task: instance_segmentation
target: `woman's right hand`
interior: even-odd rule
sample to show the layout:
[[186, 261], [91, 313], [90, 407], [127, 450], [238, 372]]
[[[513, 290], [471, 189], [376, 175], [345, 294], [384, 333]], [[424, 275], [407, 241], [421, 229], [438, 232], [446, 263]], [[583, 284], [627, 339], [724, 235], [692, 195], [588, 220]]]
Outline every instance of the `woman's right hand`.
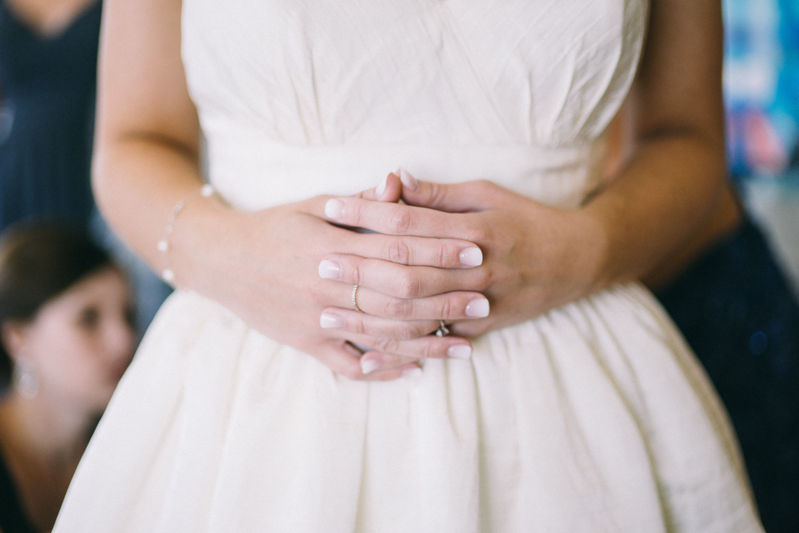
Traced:
[[[471, 350], [468, 340], [454, 336], [438, 337], [429, 334], [438, 328], [440, 318], [448, 320], [468, 319], [466, 308], [472, 301], [485, 299], [480, 293], [459, 291], [447, 275], [447, 269], [467, 268], [475, 265], [462, 263], [463, 251], [475, 249], [474, 244], [460, 240], [359, 233], [323, 220], [329, 196], [321, 196], [256, 212], [242, 212], [229, 209], [216, 199], [198, 199], [187, 207], [176, 227], [170, 254], [178, 282], [223, 304], [255, 329], [269, 337], [310, 354], [339, 374], [358, 380], [389, 380], [420, 371], [419, 358], [467, 358]], [[332, 308], [352, 308], [352, 286], [336, 280], [335, 264], [329, 259], [339, 253], [364, 257], [359, 277], [358, 303], [365, 308], [355, 332], [347, 313], [329, 312]], [[398, 195], [399, 181], [380, 191], [383, 196]], [[374, 189], [358, 196], [374, 200]], [[364, 355], [353, 343], [368, 349]]]

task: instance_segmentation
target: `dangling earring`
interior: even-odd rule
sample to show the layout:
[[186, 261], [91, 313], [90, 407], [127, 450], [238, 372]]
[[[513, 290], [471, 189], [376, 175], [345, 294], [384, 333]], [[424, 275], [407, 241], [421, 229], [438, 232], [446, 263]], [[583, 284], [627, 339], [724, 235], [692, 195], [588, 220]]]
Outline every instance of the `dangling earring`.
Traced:
[[30, 399], [35, 398], [39, 391], [39, 384], [37, 375], [35, 365], [31, 360], [26, 357], [18, 356], [14, 364], [13, 379], [15, 385], [23, 397]]

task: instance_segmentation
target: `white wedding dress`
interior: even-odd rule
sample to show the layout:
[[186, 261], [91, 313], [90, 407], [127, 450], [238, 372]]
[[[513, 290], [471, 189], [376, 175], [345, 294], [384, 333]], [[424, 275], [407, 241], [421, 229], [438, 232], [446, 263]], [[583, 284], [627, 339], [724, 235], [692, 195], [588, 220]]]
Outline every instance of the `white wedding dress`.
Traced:
[[[729, 424], [705, 375], [662, 310], [639, 284], [627, 284], [476, 339], [471, 360], [428, 360], [420, 377], [385, 383], [354, 382], [339, 376], [313, 358], [260, 335], [220, 305], [191, 292], [178, 291], [164, 304], [112, 401], [77, 472], [55, 529], [56, 533], [123, 532], [459, 533], [482, 532], [746, 532], [761, 531]], [[420, 179], [443, 182], [487, 179], [551, 205], [575, 208], [602, 177], [603, 133], [629, 88], [641, 53], [648, 11], [646, 0], [227, 0], [183, 0], [183, 56], [188, 81], [208, 144], [209, 179], [232, 206], [250, 211], [322, 194], [351, 194], [372, 186], [400, 165]]]

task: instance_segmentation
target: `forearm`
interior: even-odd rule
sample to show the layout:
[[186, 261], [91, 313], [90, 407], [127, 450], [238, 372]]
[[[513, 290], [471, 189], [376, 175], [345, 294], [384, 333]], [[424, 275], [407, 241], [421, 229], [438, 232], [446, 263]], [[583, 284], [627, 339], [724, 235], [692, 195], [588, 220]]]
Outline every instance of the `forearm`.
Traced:
[[[157, 243], [163, 238], [170, 213], [179, 201], [198, 191], [202, 184], [196, 155], [190, 150], [154, 137], [139, 135], [126, 135], [113, 140], [99, 141], [94, 162], [93, 185], [99, 208], [114, 230], [159, 273], [166, 267], [165, 252], [157, 250]], [[222, 205], [215, 200], [198, 197], [188, 204], [175, 222], [174, 233], [170, 239], [169, 263], [179, 275], [175, 283], [185, 286], [192, 278], [192, 265], [203, 261], [205, 246], [197, 246], [198, 240], [194, 235], [199, 231], [198, 222], [210, 216], [218, 223]]]
[[710, 218], [720, 201], [726, 176], [723, 148], [717, 141], [704, 138], [699, 134], [684, 133], [680, 134], [663, 134], [644, 139], [628, 165], [621, 175], [582, 209], [597, 228], [602, 240], [595, 277], [598, 288], [618, 282], [641, 277], [666, 260], [681, 247], [685, 245]]
[[[181, 41], [181, 0], [109, 0], [104, 3], [98, 73], [97, 124], [93, 171], [93, 183], [98, 206], [112, 226], [131, 247], [159, 272], [165, 267], [164, 254], [157, 249], [157, 242], [163, 238], [170, 213], [178, 202], [199, 189], [202, 185], [199, 167], [200, 126], [196, 109], [188, 91], [180, 53]], [[191, 202], [176, 221], [169, 254], [170, 262], [177, 274], [177, 284], [186, 284], [188, 269], [181, 263], [189, 257], [198, 261], [207, 260], [207, 247], [181, 247], [182, 240], [200, 231], [193, 215], [220, 203], [199, 197]]]
[[626, 105], [632, 151], [623, 172], [604, 191], [585, 206], [586, 213], [598, 227], [603, 250], [596, 278], [603, 285], [642, 276], [676, 252], [708, 221], [719, 204], [726, 178], [723, 103], [721, 87], [723, 33], [720, 2], [716, 0], [658, 0], [651, 3], [649, 32], [640, 67]]

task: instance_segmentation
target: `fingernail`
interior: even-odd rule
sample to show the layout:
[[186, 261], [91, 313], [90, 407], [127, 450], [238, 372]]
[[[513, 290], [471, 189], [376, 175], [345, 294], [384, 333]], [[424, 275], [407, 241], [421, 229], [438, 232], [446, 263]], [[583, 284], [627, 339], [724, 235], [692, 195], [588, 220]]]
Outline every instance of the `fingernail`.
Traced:
[[365, 375], [370, 373], [378, 369], [381, 365], [379, 361], [372, 359], [367, 360], [361, 359], [360, 364], [362, 372]]
[[329, 218], [337, 220], [343, 218], [345, 203], [341, 200], [333, 198], [327, 201], [325, 208], [325, 215]]
[[318, 273], [321, 278], [332, 280], [339, 280], [341, 277], [341, 268], [339, 264], [335, 262], [328, 260], [324, 260], [320, 262], [318, 269]]
[[418, 367], [413, 367], [415, 368], [410, 368], [405, 370], [402, 372], [402, 376], [406, 378], [411, 378], [411, 379], [419, 377], [422, 373], [422, 369]]
[[489, 314], [489, 301], [485, 298], [477, 298], [473, 300], [466, 306], [465, 313], [468, 317], [479, 318], [487, 317]]
[[378, 185], [375, 190], [375, 195], [378, 200], [382, 196], [385, 191], [387, 183], [387, 180], [388, 176], [387, 176], [382, 179], [382, 180]]
[[403, 185], [413, 192], [417, 191], [419, 187], [418, 181], [405, 170], [405, 169], [400, 168], [400, 179]]
[[340, 328], [344, 327], [345, 323], [344, 319], [340, 316], [328, 313], [323, 313], [320, 317], [320, 324], [321, 328], [326, 329], [331, 329]]
[[448, 357], [452, 358], [461, 359], [470, 359], [472, 351], [472, 347], [468, 345], [454, 345], [447, 348], [447, 353]]
[[470, 247], [462, 250], [459, 256], [461, 264], [466, 267], [473, 267], [480, 266], [483, 260], [483, 256], [480, 248], [476, 247]]

